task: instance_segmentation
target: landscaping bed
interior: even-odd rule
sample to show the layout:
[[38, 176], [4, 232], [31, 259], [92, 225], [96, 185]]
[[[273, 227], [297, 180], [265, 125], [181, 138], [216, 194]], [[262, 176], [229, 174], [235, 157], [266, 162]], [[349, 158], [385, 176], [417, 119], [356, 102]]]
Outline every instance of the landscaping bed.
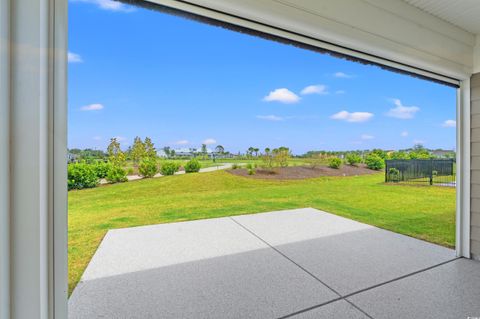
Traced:
[[322, 177], [325, 176], [352, 176], [372, 174], [378, 173], [378, 171], [369, 169], [364, 165], [362, 164], [358, 166], [344, 165], [337, 169], [331, 168], [327, 166], [319, 166], [314, 168], [310, 167], [302, 166], [282, 167], [276, 168], [270, 170], [261, 168], [255, 169], [255, 174], [251, 175], [249, 174], [248, 169], [236, 169], [228, 170], [229, 173], [239, 176], [243, 176], [253, 178], [262, 179], [291, 180]]

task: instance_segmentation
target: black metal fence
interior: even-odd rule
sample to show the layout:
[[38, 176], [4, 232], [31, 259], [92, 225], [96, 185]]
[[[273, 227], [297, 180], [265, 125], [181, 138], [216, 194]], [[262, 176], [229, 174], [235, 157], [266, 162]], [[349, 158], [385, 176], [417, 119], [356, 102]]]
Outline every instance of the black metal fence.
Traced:
[[386, 160], [385, 177], [385, 181], [389, 182], [415, 183], [424, 184], [446, 186], [456, 186], [456, 168], [455, 159], [417, 159], [415, 160]]

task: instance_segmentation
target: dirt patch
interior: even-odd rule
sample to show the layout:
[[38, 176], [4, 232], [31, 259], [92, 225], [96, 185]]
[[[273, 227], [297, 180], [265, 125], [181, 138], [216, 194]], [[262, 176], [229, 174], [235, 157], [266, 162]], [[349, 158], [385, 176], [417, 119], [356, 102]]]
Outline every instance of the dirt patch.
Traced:
[[302, 166], [298, 166], [281, 168], [276, 168], [272, 170], [268, 170], [260, 168], [256, 169], [255, 175], [248, 175], [248, 169], [234, 169], [228, 170], [228, 172], [234, 175], [243, 176], [251, 178], [264, 179], [291, 180], [313, 178], [325, 176], [354, 176], [378, 173], [378, 171], [368, 169], [364, 164], [357, 167], [343, 164], [341, 168], [337, 169], [330, 168], [326, 166], [321, 166], [314, 168]]

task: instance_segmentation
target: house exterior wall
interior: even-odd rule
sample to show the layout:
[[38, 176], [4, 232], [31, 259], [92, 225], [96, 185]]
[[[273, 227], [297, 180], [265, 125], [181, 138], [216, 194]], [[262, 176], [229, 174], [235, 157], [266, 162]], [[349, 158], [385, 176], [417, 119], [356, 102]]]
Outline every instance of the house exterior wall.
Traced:
[[480, 259], [480, 73], [477, 73], [472, 76], [470, 85], [471, 89], [471, 171], [471, 238], [470, 247], [472, 258], [476, 259]]

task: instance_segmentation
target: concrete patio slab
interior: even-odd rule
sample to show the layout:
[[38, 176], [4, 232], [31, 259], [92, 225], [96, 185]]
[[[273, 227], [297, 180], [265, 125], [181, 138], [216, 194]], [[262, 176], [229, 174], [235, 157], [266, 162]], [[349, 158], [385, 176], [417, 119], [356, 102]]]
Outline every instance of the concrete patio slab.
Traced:
[[425, 271], [358, 294], [348, 299], [361, 308], [374, 318], [418, 318], [431, 319], [470, 318], [480, 318], [480, 262], [464, 259], [458, 259], [449, 263]]
[[227, 217], [216, 219], [115, 230], [108, 232], [69, 301], [69, 318], [272, 318], [276, 318], [338, 298], [336, 294]]
[[321, 280], [330, 287], [343, 296], [441, 263], [456, 258], [453, 250], [347, 219], [311, 208], [295, 210], [231, 217], [236, 221], [257, 236]]
[[292, 316], [291, 319], [318, 319], [337, 318], [360, 319], [369, 319], [366, 315], [344, 300], [340, 300], [325, 305], [321, 307]]

